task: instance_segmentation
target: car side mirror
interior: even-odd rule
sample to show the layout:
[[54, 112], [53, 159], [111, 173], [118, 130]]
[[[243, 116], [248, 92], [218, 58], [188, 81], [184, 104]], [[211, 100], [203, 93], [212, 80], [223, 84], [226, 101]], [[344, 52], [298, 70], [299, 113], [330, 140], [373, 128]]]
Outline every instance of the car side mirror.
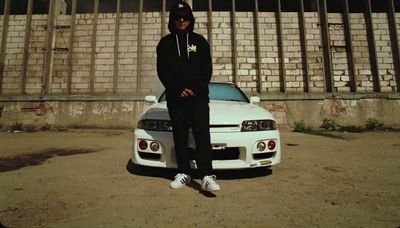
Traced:
[[252, 96], [251, 98], [250, 96], [250, 103], [255, 104], [256, 103], [260, 103], [260, 98], [256, 96]]
[[157, 98], [155, 96], [151, 95], [147, 96], [145, 96], [145, 101], [151, 103], [157, 103]]

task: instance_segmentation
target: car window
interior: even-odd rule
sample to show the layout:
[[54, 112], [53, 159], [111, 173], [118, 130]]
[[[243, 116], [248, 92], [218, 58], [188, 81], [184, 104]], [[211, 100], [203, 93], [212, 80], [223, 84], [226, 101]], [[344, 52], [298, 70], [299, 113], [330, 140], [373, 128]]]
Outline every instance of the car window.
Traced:
[[[217, 100], [232, 101], [245, 102], [249, 103], [249, 101], [245, 94], [234, 84], [228, 83], [209, 83], [209, 94], [210, 100]], [[165, 90], [162, 95], [160, 97], [159, 102], [166, 101]]]

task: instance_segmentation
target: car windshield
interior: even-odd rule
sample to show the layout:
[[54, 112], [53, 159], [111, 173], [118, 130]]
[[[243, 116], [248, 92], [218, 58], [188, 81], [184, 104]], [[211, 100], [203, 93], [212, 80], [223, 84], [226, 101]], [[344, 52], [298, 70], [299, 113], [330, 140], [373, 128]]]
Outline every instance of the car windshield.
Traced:
[[[209, 83], [209, 94], [210, 100], [234, 101], [241, 102], [245, 102], [249, 103], [249, 101], [245, 94], [234, 84], [230, 83]], [[163, 92], [163, 93], [160, 97], [159, 102], [165, 101], [166, 99], [165, 92]]]

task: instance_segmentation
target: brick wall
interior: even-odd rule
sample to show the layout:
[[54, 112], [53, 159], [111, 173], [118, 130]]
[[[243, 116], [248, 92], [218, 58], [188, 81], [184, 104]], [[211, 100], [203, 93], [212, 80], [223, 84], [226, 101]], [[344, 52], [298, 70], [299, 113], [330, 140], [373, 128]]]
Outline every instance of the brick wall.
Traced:
[[91, 14], [79, 14], [76, 16], [75, 27], [75, 34], [73, 46], [72, 65], [71, 94], [84, 94], [89, 93], [90, 70], [91, 68], [91, 47], [93, 15]]
[[362, 92], [373, 92], [373, 83], [371, 67], [370, 62], [370, 57], [369, 53], [366, 26], [365, 21], [364, 14], [360, 13], [350, 14], [350, 22], [352, 30], [352, 40], [354, 51], [354, 63], [356, 74], [357, 91]]
[[138, 47], [138, 15], [129, 13], [122, 13], [120, 18], [119, 37], [118, 60], [118, 72], [117, 89], [119, 93], [126, 94], [131, 94], [135, 92], [137, 87], [137, 59]]
[[[52, 94], [67, 94], [67, 86], [68, 74], [67, 76], [68, 68], [68, 64], [67, 60], [68, 52], [69, 38], [71, 30], [70, 27], [71, 21], [71, 17], [65, 15], [61, 16], [60, 14], [57, 19], [55, 25], [55, 35], [54, 56], [53, 71], [50, 90]], [[43, 34], [45, 38], [46, 32], [44, 29]], [[46, 19], [44, 23], [47, 23]], [[44, 45], [44, 43], [41, 44]]]
[[[3, 20], [4, 16], [2, 15], [0, 15], [0, 26], [1, 24], [0, 29], [0, 34], [3, 32]], [[0, 50], [2, 50], [2, 42], [0, 42]], [[0, 39], [1, 37], [2, 36], [0, 35]]]
[[280, 73], [279, 62], [280, 62], [278, 50], [277, 27], [275, 14], [270, 12], [260, 12], [259, 15], [259, 21], [260, 25], [259, 30], [260, 36], [260, 40], [261, 72], [263, 81], [262, 82], [262, 92], [280, 92]]
[[328, 23], [329, 28], [331, 53], [332, 57], [333, 77], [333, 81], [334, 91], [341, 92], [350, 92], [350, 77], [349, 72], [348, 57], [346, 51], [346, 46], [344, 26], [344, 22], [341, 14], [337, 13], [329, 14]]
[[257, 84], [256, 45], [256, 41], [254, 23], [254, 13], [250, 12], [236, 12], [236, 26], [237, 58], [237, 64], [238, 86], [242, 88], [245, 92], [252, 93], [256, 93]]
[[43, 71], [44, 57], [45, 49], [46, 31], [45, 27], [47, 26], [47, 15], [32, 15], [32, 22], [30, 31], [31, 33], [28, 52], [29, 54], [27, 69], [26, 87], [25, 92], [28, 94], [37, 94], [41, 93], [42, 89]]
[[[157, 91], [156, 58], [156, 47], [161, 35], [161, 12], [144, 12], [143, 17], [141, 51], [141, 71], [137, 73], [138, 53], [138, 13], [122, 13], [120, 19], [117, 78], [114, 83], [114, 58], [116, 14], [99, 14], [97, 27], [94, 80], [94, 94], [112, 94], [115, 82], [118, 94], [135, 94], [140, 86], [140, 94], [153, 94]], [[236, 32], [238, 79], [239, 86], [249, 93], [256, 93], [258, 84], [258, 78], [262, 78], [262, 93], [273, 93], [280, 92], [280, 65], [276, 19], [276, 14], [268, 12], [259, 12], [261, 75], [257, 73], [256, 41], [253, 12], [236, 12]], [[301, 51], [301, 46], [298, 13], [282, 12], [282, 33], [287, 93], [302, 93], [306, 84], [303, 66], [304, 60]], [[71, 94], [89, 94], [90, 90], [93, 14], [77, 14], [73, 49]], [[2, 86], [4, 94], [20, 94], [26, 15], [11, 15], [8, 29], [6, 53]], [[232, 25], [230, 12], [212, 12], [213, 64], [213, 81], [233, 81]], [[33, 15], [30, 31], [29, 53], [26, 84], [26, 94], [38, 94], [42, 92], [43, 69], [45, 65], [44, 59], [46, 38], [47, 15]], [[368, 42], [364, 14], [352, 13], [350, 17], [357, 89], [358, 92], [373, 92], [373, 83]], [[334, 92], [350, 92], [350, 79], [345, 40], [343, 20], [341, 14], [329, 13], [328, 22], [332, 60]], [[57, 16], [55, 27], [55, 39], [53, 63], [49, 90], [51, 94], [67, 94], [68, 66], [67, 60], [71, 21], [71, 15]], [[309, 92], [325, 92], [324, 67], [318, 14], [314, 12], [305, 12], [305, 21], [308, 64]], [[376, 42], [380, 84], [383, 92], [395, 92], [396, 84], [387, 15], [383, 13], [373, 13], [374, 30]], [[195, 12], [196, 20], [195, 31], [201, 34], [207, 39], [207, 12]], [[400, 14], [396, 13], [398, 32], [400, 37]], [[140, 85], [136, 85], [138, 74]], [[0, 23], [4, 20], [1, 15]], [[166, 32], [169, 32], [165, 23]]]
[[307, 53], [309, 74], [309, 81], [310, 79], [309, 86], [310, 92], [323, 92], [325, 87], [324, 84], [324, 78], [323, 51], [321, 47], [321, 34], [320, 30], [318, 14], [316, 13], [309, 12], [305, 14], [305, 23], [306, 33]]
[[392, 52], [391, 45], [390, 32], [389, 30], [387, 14], [383, 14], [373, 13], [372, 15], [374, 32], [376, 47], [377, 60], [378, 64], [380, 84], [382, 92], [396, 92], [396, 83]]
[[12, 15], [9, 19], [9, 28], [6, 39], [5, 60], [4, 64], [3, 81], [3, 93], [8, 94], [19, 94], [20, 92], [22, 69], [20, 66], [22, 66], [22, 60], [24, 44], [26, 16], [18, 15]]
[[114, 47], [116, 43], [115, 38], [115, 30], [116, 14], [105, 14], [101, 13], [98, 17], [97, 31], [96, 38], [96, 46], [95, 67], [95, 71], [94, 92], [102, 94], [112, 93], [113, 91], [114, 62]]
[[396, 18], [397, 26], [397, 30], [398, 40], [400, 44], [400, 13], [396, 13]]
[[159, 40], [161, 36], [161, 14], [158, 12], [150, 12], [144, 13], [143, 20], [143, 29], [142, 42], [141, 75], [140, 73], [141, 93], [144, 94], [155, 94], [156, 86], [155, 88], [155, 83], [158, 79], [157, 75], [156, 62], [156, 48]]
[[231, 18], [229, 12], [212, 12], [212, 33], [213, 45], [212, 49], [213, 55], [213, 80], [218, 81], [233, 81], [233, 67], [232, 58], [233, 54], [232, 49], [232, 44], [231, 37], [232, 39]]

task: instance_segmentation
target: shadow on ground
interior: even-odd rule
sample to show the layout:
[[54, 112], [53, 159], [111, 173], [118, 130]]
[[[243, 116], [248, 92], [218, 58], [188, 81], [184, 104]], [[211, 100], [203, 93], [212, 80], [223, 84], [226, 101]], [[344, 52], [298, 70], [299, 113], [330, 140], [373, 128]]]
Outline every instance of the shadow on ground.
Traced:
[[[225, 180], [240, 179], [244, 179], [262, 177], [268, 176], [272, 174], [272, 169], [265, 167], [258, 168], [254, 168], [235, 170], [215, 170], [215, 175], [220, 179]], [[127, 163], [126, 168], [128, 172], [134, 175], [154, 177], [163, 178], [167, 179], [172, 180], [177, 173], [177, 169], [170, 169], [153, 167], [149, 167], [136, 165], [129, 159]], [[201, 179], [197, 171], [198, 170], [193, 170], [192, 177], [196, 179]]]
[[24, 154], [16, 156], [12, 156], [8, 157], [0, 158], [0, 172], [4, 172], [16, 170], [26, 167], [30, 166], [34, 166], [42, 164], [45, 161], [55, 156], [69, 156], [79, 154], [85, 154], [97, 152], [103, 149], [81, 148], [49, 148], [43, 150], [36, 153]]
[[[262, 167], [258, 168], [235, 170], [215, 170], [215, 175], [220, 179], [225, 180], [242, 179], [262, 177], [268, 176], [272, 174], [272, 170], [270, 168]], [[170, 169], [153, 167], [149, 167], [136, 165], [129, 159], [126, 166], [127, 171], [131, 174], [135, 175], [153, 177], [162, 178], [170, 180], [173, 180], [175, 175], [177, 174], [177, 169]], [[192, 175], [193, 179], [200, 179], [200, 181], [193, 180], [187, 185], [202, 194], [206, 197], [211, 198], [216, 197], [215, 193], [201, 190], [201, 181], [202, 177], [198, 174], [197, 170], [193, 170]]]

